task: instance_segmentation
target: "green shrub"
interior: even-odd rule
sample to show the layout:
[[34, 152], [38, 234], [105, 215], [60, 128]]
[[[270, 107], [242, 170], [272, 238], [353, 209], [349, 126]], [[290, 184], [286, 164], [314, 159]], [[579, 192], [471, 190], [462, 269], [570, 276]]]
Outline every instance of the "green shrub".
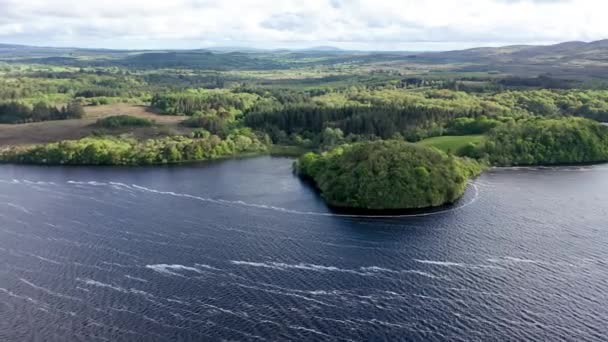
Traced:
[[96, 125], [103, 128], [109, 128], [109, 129], [125, 127], [148, 127], [153, 126], [155, 122], [151, 120], [128, 115], [117, 115], [99, 119], [96, 124]]

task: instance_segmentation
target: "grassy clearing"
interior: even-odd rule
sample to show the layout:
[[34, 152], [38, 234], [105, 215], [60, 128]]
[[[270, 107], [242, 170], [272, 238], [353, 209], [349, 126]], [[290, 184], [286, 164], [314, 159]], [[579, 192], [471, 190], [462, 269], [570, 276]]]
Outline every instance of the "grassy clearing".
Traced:
[[418, 144], [429, 147], [434, 147], [445, 152], [451, 152], [457, 154], [462, 149], [470, 143], [477, 144], [481, 142], [485, 137], [482, 135], [466, 135], [464, 136], [447, 136], [435, 137], [423, 140], [418, 143]]
[[298, 157], [306, 153], [311, 151], [311, 149], [299, 146], [283, 145], [272, 145], [269, 149], [269, 153], [274, 156], [297, 157]]

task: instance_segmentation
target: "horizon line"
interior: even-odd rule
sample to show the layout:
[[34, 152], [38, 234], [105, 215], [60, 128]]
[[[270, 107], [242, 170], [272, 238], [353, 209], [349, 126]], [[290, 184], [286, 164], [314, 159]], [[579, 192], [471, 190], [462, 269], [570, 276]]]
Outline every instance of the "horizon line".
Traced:
[[[117, 51], [129, 51], [133, 52], [144, 51], [188, 51], [207, 50], [211, 51], [216, 50], [231, 50], [231, 52], [246, 52], [246, 50], [252, 50], [272, 52], [281, 51], [308, 51], [339, 52], [391, 52], [395, 53], [404, 52], [433, 52], [464, 51], [473, 49], [494, 48], [503, 48], [517, 46], [526, 46], [530, 47], [541, 46], [549, 46], [573, 43], [582, 43], [589, 44], [606, 41], [608, 40], [608, 39], [592, 40], [588, 41], [580, 40], [549, 42], [519, 43], [497, 43], [485, 42], [471, 47], [439, 50], [419, 49], [369, 49], [345, 48], [334, 45], [330, 44], [324, 44], [296, 47], [286, 47], [267, 48], [261, 47], [266, 43], [258, 42], [254, 45], [243, 44], [225, 45], [211, 45], [199, 47], [179, 47], [173, 48], [169, 47], [147, 48], [123, 48], [74, 46], [26, 44], [22, 43], [0, 42], [0, 48], [10, 46], [27, 48], [52, 49], [96, 50]], [[445, 44], [470, 43], [466, 41], [439, 42], [437, 41], [410, 42], [410, 43], [431, 44]]]

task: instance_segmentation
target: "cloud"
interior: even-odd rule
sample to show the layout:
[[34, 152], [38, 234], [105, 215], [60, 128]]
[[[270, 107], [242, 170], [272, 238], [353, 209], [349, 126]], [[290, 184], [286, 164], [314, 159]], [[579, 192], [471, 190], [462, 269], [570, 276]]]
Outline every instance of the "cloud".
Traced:
[[124, 0], [110, 4], [101, 0], [0, 0], [0, 42], [43, 45], [125, 48], [195, 48], [212, 45], [243, 45], [261, 47], [301, 47], [317, 45], [334, 45], [346, 48], [373, 49], [448, 49], [484, 45], [501, 45], [517, 43], [546, 43], [573, 40], [592, 40], [608, 38], [608, 24], [603, 14], [608, 12], [608, 2], [593, 0], [387, 0], [198, 0]]
[[273, 15], [269, 18], [261, 22], [260, 26], [264, 28], [281, 31], [297, 31], [310, 30], [314, 29], [314, 25], [316, 24], [316, 18], [312, 15], [301, 13], [282, 13]]
[[512, 3], [527, 2], [542, 4], [551, 4], [563, 2], [569, 2], [572, 0], [497, 0], [500, 2]]
[[349, 2], [353, 2], [352, 1], [346, 0], [329, 0], [329, 4], [330, 4], [332, 8], [339, 9], [343, 7], [343, 6]]

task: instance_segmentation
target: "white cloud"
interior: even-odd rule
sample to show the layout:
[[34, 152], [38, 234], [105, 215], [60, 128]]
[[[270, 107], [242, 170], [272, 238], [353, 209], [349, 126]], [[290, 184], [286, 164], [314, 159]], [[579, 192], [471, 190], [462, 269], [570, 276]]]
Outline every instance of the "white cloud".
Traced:
[[94, 0], [0, 0], [0, 42], [47, 45], [123, 48], [196, 48], [211, 45], [242, 45], [262, 47], [295, 47], [319, 45], [333, 45], [349, 48], [374, 49], [444, 49], [484, 45], [500, 45], [516, 43], [546, 43], [573, 40], [592, 40], [608, 38], [608, 22], [604, 17], [608, 10], [608, 2], [600, 0], [324, 0], [125, 0], [114, 2]]

